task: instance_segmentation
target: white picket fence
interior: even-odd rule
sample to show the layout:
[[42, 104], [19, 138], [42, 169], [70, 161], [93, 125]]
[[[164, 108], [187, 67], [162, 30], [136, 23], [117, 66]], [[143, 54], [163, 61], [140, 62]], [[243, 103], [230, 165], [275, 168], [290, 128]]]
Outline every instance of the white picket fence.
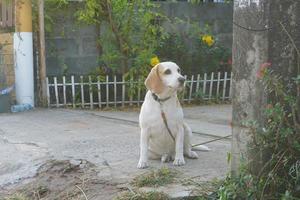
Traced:
[[[109, 77], [107, 75], [104, 79], [99, 77], [93, 78], [90, 76], [85, 77], [83, 76], [71, 76], [69, 77], [63, 76], [61, 77], [47, 77], [47, 95], [48, 107], [71, 107], [75, 108], [77, 107], [86, 108], [88, 107], [92, 109], [96, 107], [99, 108], [114, 106], [115, 107], [120, 106], [131, 105], [129, 106], [135, 105], [139, 106], [142, 104], [146, 89], [143, 84], [144, 80], [133, 81], [133, 80], [126, 81], [124, 77], [120, 78], [122, 80], [118, 80], [117, 76]], [[217, 99], [222, 101], [231, 100], [231, 91], [232, 73], [222, 73], [215, 73], [200, 75], [193, 75], [189, 77], [185, 76], [186, 79], [183, 92], [179, 96], [181, 101], [190, 103], [196, 100], [208, 100]]]

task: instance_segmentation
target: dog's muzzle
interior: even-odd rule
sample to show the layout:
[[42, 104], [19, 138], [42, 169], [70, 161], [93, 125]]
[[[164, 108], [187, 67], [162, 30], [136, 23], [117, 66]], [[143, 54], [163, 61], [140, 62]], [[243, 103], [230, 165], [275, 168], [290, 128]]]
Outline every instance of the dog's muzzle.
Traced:
[[185, 78], [181, 77], [179, 77], [178, 80], [181, 86], [182, 85], [183, 85], [185, 81]]

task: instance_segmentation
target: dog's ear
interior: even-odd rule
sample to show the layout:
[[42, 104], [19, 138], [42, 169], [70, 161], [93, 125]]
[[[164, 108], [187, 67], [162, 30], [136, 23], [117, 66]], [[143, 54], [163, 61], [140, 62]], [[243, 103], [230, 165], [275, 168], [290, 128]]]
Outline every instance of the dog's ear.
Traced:
[[164, 85], [162, 81], [160, 75], [159, 77], [159, 72], [160, 64], [158, 64], [154, 67], [153, 67], [151, 71], [145, 81], [145, 86], [146, 84], [147, 89], [156, 94], [160, 94], [163, 90], [164, 89]]

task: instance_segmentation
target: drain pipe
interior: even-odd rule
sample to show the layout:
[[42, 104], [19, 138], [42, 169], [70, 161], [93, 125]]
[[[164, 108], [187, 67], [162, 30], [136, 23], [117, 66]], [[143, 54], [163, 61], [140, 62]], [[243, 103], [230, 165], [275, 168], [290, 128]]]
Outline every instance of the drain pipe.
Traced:
[[15, 22], [14, 45], [14, 55], [15, 63], [14, 61], [15, 69], [15, 84], [16, 96], [17, 104], [29, 104], [34, 107], [34, 93], [33, 56], [32, 21], [32, 7], [31, 0], [16, 0], [15, 9]]

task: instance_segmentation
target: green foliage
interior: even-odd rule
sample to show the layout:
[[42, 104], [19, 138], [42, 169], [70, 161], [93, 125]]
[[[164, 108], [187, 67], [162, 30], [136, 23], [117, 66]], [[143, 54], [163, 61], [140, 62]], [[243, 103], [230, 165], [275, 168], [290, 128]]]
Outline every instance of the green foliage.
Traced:
[[[48, 34], [50, 34], [53, 30], [53, 26], [55, 23], [55, 22], [52, 15], [65, 8], [66, 8], [69, 3], [68, 0], [45, 0], [45, 2], [44, 9], [45, 7], [44, 16], [45, 14], [44, 19], [45, 32]], [[38, 31], [38, 3], [37, 1], [33, 1], [33, 31], [34, 29], [37, 33]]]
[[29, 200], [29, 198], [24, 195], [19, 193], [15, 193], [15, 194], [9, 196], [3, 199], [6, 200]]
[[129, 192], [125, 192], [118, 195], [119, 196], [113, 199], [117, 200], [169, 200], [170, 198], [165, 194], [161, 192], [141, 192], [131, 191]]
[[[57, 19], [56, 15], [63, 10], [68, 8], [69, 2], [68, 0], [45, 0], [44, 5], [44, 21], [45, 35], [50, 37], [52, 33], [53, 35], [53, 30], [55, 27], [55, 22]], [[63, 75], [66, 75], [68, 71], [68, 66], [65, 62], [65, 57], [57, 51], [55, 44], [47, 42], [47, 54], [52, 56], [57, 57], [60, 66], [62, 66]], [[32, 1], [33, 13], [32, 18], [33, 16], [33, 31], [35, 35], [34, 37], [35, 41], [34, 43], [36, 46], [39, 44], [38, 39], [39, 26], [38, 21], [38, 2], [36, 1]], [[61, 36], [65, 35], [62, 31]]]
[[300, 85], [297, 78], [292, 79], [288, 84], [284, 84], [280, 76], [276, 75], [269, 69], [263, 69], [260, 75], [267, 92], [271, 97], [265, 110], [265, 126], [261, 127], [255, 122], [244, 123], [252, 130], [251, 138], [253, 142], [250, 146], [256, 155], [260, 155], [263, 165], [255, 174], [249, 165], [241, 167], [238, 177], [227, 177], [223, 185], [219, 190], [219, 196], [221, 200], [238, 199], [294, 199], [300, 199], [300, 137], [299, 112], [297, 102], [298, 98], [295, 91], [295, 87], [299, 90]]
[[[189, 3], [196, 4], [203, 3], [203, 0], [188, 0]], [[232, 0], [225, 0], [225, 3], [231, 3], [234, 1]]]
[[226, 177], [226, 178], [222, 186], [219, 188], [218, 193], [219, 200], [232, 200], [236, 199], [245, 200], [253, 200], [257, 199], [256, 195], [258, 191], [257, 189], [258, 185], [256, 185], [257, 181], [256, 180], [248, 171], [245, 165], [240, 168], [239, 174], [236, 176], [231, 177], [231, 176]]
[[151, 186], [159, 186], [167, 184], [173, 182], [175, 177], [176, 173], [168, 168], [164, 167], [156, 171], [152, 171], [148, 173], [141, 175], [137, 177], [133, 180], [133, 185], [134, 185], [138, 187]]
[[[207, 23], [204, 27], [200, 27], [197, 22], [194, 22], [189, 20], [185, 21], [181, 19], [176, 18], [169, 23], [172, 25], [169, 37], [162, 41], [162, 45], [158, 48], [157, 53], [161, 60], [172, 60], [182, 67], [184, 74], [204, 73], [204, 72], [208, 73], [218, 71], [231, 71], [231, 54], [230, 50], [220, 45], [218, 39], [213, 37], [211, 33], [212, 32], [210, 27]], [[212, 45], [210, 46], [203, 42], [203, 37], [206, 35], [210, 35], [214, 41]], [[176, 27], [185, 27], [179, 31]]]
[[125, 0], [119, 0], [113, 1], [87, 0], [85, 3], [85, 8], [77, 13], [79, 20], [91, 24], [97, 24], [101, 25], [101, 32], [99, 36], [99, 44], [101, 45], [102, 53], [99, 59], [100, 64], [113, 68], [115, 72], [121, 72], [130, 78], [140, 76], [145, 77], [150, 68], [149, 61], [154, 56], [155, 49], [160, 45], [161, 41], [167, 37], [167, 35], [162, 27], [159, 23], [156, 23], [156, 19], [163, 16], [155, 11], [158, 6], [150, 1], [138, 0], [133, 2]]

